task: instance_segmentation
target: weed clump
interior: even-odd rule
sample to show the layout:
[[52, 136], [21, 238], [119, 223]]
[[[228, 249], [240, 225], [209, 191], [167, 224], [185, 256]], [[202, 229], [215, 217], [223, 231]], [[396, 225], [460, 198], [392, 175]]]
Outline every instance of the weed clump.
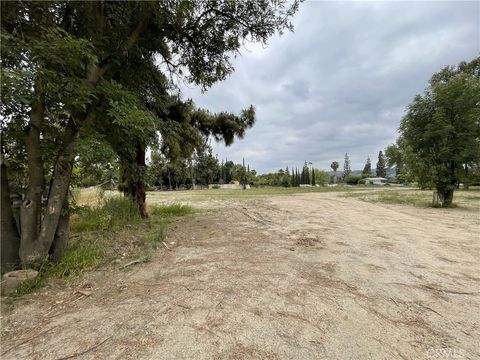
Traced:
[[165, 205], [157, 206], [153, 207], [151, 211], [152, 215], [163, 216], [161, 217], [179, 216], [183, 216], [195, 213], [194, 208], [188, 205], [178, 204], [172, 204], [170, 205]]
[[73, 212], [78, 214], [78, 219], [72, 223], [71, 229], [75, 232], [95, 231], [114, 230], [120, 229], [128, 225], [137, 224], [140, 222], [140, 218], [136, 204], [128, 198], [122, 197], [109, 197], [111, 198], [102, 199], [100, 205], [95, 207], [89, 206], [80, 206]]

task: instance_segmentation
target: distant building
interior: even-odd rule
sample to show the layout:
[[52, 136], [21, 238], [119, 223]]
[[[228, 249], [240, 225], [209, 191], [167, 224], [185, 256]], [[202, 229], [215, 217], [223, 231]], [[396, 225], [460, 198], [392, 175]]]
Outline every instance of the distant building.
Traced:
[[366, 184], [381, 185], [379, 186], [384, 185], [387, 183], [387, 179], [386, 178], [376, 177], [374, 178], [366, 178], [362, 180], [364, 180]]
[[245, 185], [245, 187], [237, 182], [236, 184], [209, 184], [208, 188], [211, 189], [224, 189], [235, 190], [250, 189], [250, 185]]

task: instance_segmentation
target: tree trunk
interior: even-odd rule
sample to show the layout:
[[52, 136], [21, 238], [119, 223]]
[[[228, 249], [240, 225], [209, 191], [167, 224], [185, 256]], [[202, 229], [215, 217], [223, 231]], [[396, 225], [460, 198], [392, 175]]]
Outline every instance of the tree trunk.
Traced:
[[70, 233], [69, 230], [70, 226], [69, 217], [69, 204], [68, 193], [65, 198], [55, 235], [54, 240], [49, 251], [50, 256], [50, 260], [56, 263], [60, 261], [68, 244], [69, 237]]
[[8, 185], [7, 168], [3, 162], [0, 167], [1, 187], [1, 226], [0, 231], [1, 253], [1, 274], [14, 269], [20, 264], [19, 252], [20, 239], [14, 219], [11, 205], [9, 183]]
[[136, 159], [136, 166], [138, 170], [138, 174], [133, 186], [133, 197], [138, 207], [140, 216], [147, 219], [148, 215], [146, 208], [146, 195], [144, 179], [144, 175], [146, 164], [145, 158], [146, 154], [145, 148], [141, 144], [137, 144], [135, 149]]
[[464, 185], [464, 190], [469, 190], [469, 177], [468, 179], [469, 172], [469, 168], [467, 164], [465, 164], [464, 167], [465, 172]]
[[[145, 171], [146, 163], [145, 159], [146, 155], [145, 148], [138, 144], [137, 143], [135, 151], [135, 160], [136, 174], [131, 173], [132, 164], [127, 164], [124, 171], [122, 176], [125, 186], [123, 190], [125, 196], [130, 197], [137, 204], [140, 216], [147, 219], [148, 215], [146, 208], [146, 193], [144, 179], [143, 175]], [[128, 162], [132, 162], [131, 158]]]
[[40, 154], [40, 138], [41, 128], [43, 124], [45, 108], [44, 101], [44, 95], [40, 84], [37, 80], [35, 84], [35, 100], [32, 105], [25, 143], [28, 167], [28, 184], [20, 210], [21, 229], [20, 257], [23, 263], [22, 253], [24, 249], [32, 247], [37, 238], [39, 229], [41, 205], [41, 197], [44, 190], [44, 168], [43, 161]]
[[63, 141], [64, 145], [55, 164], [52, 183], [39, 234], [34, 237], [24, 237], [24, 226], [28, 226], [29, 229], [37, 226], [37, 221], [32, 217], [31, 210], [31, 203], [24, 202], [21, 215], [22, 229], [22, 239], [20, 247], [20, 257], [24, 266], [31, 265], [37, 265], [47, 258], [51, 246], [54, 240], [65, 199], [70, 182], [73, 162], [78, 134], [78, 132], [72, 119], [67, 126]]
[[453, 188], [445, 188], [439, 189], [437, 188], [438, 201], [438, 205], [442, 206], [443, 207], [447, 207], [451, 206], [453, 200], [454, 190]]

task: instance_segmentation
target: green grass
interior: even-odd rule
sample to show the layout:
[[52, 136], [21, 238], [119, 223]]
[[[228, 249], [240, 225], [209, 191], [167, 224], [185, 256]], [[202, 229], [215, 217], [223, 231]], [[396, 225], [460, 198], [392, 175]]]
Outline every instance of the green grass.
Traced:
[[304, 187], [306, 188], [294, 187], [287, 188], [281, 187], [275, 187], [255, 188], [244, 190], [210, 189], [206, 190], [157, 191], [147, 193], [147, 202], [154, 204], [160, 202], [187, 202], [210, 201], [249, 200], [261, 197], [266, 197], [287, 195], [309, 193], [340, 192], [352, 192], [360, 190], [371, 189], [371, 187], [363, 186], [359, 186], [345, 187], [341, 186], [333, 187], [322, 186], [318, 187]]
[[183, 216], [192, 214], [196, 211], [189, 205], [177, 204], [172, 204], [170, 205], [158, 205], [151, 208], [150, 214], [163, 217], [178, 216]]
[[376, 191], [360, 193], [350, 193], [345, 196], [357, 198], [361, 200], [374, 203], [395, 204], [406, 205], [410, 205], [418, 207], [428, 207], [431, 203], [432, 199], [432, 195], [428, 198], [426, 194], [415, 192], [416, 193], [411, 193], [404, 191], [386, 191], [378, 190]]
[[107, 252], [106, 248], [107, 244], [105, 240], [95, 240], [91, 239], [87, 242], [85, 238], [81, 242], [79, 241], [70, 246], [65, 253], [60, 262], [51, 267], [48, 271], [50, 275], [59, 278], [77, 275], [83, 271], [93, 268], [99, 265], [101, 261], [105, 256]]
[[[195, 210], [191, 206], [178, 204], [151, 207], [150, 212], [150, 217], [144, 220], [140, 219], [136, 205], [131, 200], [120, 197], [110, 197], [106, 199], [101, 199], [98, 206], [83, 206], [76, 211], [71, 223], [71, 231], [73, 235], [61, 261], [55, 264], [46, 262], [41, 267], [36, 278], [23, 282], [10, 297], [16, 299], [42, 288], [52, 279], [64, 279], [73, 278], [85, 271], [93, 269], [114, 259], [120, 253], [130, 250], [129, 257], [140, 258], [146, 261], [152, 258], [153, 251], [159, 247], [165, 239], [169, 221], [175, 217], [194, 214]], [[141, 239], [141, 244], [132, 250], [130, 244], [132, 237]]]
[[156, 249], [166, 237], [168, 222], [166, 219], [151, 214], [150, 218], [148, 220], [146, 230], [142, 237], [143, 242], [146, 247], [144, 250], [148, 251], [151, 249]]
[[[423, 190], [405, 189], [401, 190], [393, 189], [378, 189], [370, 191], [358, 192], [345, 194], [346, 197], [352, 197], [364, 201], [375, 203], [407, 205], [425, 208], [430, 207], [434, 207], [432, 204], [432, 198], [433, 190]], [[478, 209], [480, 206], [479, 197], [477, 189], [472, 191], [455, 191], [453, 204], [448, 208], [454, 208], [459, 207], [472, 210]]]
[[78, 237], [72, 242], [68, 246], [61, 260], [57, 263], [52, 263], [46, 262], [41, 266], [38, 276], [34, 279], [28, 280], [22, 283], [11, 296], [18, 298], [24, 295], [37, 290], [46, 285], [51, 278], [61, 279], [73, 276], [76, 276], [85, 271], [96, 267], [106, 260], [107, 256], [107, 248], [113, 240], [112, 234], [103, 234], [99, 237], [87, 233], [82, 236]]
[[75, 212], [79, 214], [79, 220], [72, 223], [71, 230], [77, 232], [111, 230], [117, 230], [127, 225], [137, 224], [140, 222], [140, 218], [136, 204], [127, 198], [121, 197], [109, 197], [111, 198], [102, 199], [99, 206], [94, 206], [96, 207], [86, 205], [77, 208]]

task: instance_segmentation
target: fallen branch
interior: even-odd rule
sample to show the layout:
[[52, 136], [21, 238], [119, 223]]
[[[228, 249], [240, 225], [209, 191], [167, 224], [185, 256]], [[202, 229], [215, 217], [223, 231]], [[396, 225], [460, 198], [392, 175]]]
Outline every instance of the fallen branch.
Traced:
[[75, 353], [71, 355], [64, 357], [62, 357], [55, 360], [64, 360], [71, 359], [76, 357], [81, 356], [87, 353], [96, 349], [112, 337], [114, 335], [110, 335], [102, 341], [95, 345], [89, 348], [84, 351]]
[[89, 297], [91, 296], [91, 291], [81, 290], [82, 289], [78, 289], [74, 291], [74, 294], [80, 294], [84, 296]]
[[146, 261], [142, 259], [137, 259], [132, 261], [131, 261], [119, 268], [121, 269], [125, 269], [125, 268], [130, 266], [133, 265], [144, 262]]
[[165, 242], [162, 242], [162, 243], [165, 247], [167, 250], [171, 251], [171, 247], [170, 249]]

